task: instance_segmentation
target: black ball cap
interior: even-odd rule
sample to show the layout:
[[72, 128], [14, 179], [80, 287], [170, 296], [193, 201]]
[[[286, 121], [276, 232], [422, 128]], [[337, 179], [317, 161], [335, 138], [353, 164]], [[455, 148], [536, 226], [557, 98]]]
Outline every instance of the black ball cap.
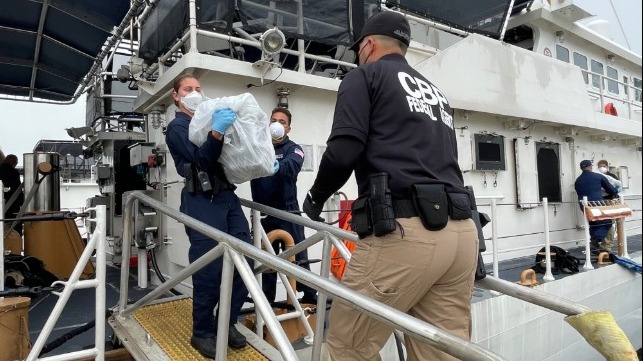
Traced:
[[403, 43], [409, 46], [411, 37], [409, 22], [404, 15], [393, 11], [384, 11], [374, 15], [368, 19], [361, 32], [358, 40], [352, 45], [350, 49], [355, 51], [361, 42], [366, 36], [375, 35], [382, 35], [397, 39]]

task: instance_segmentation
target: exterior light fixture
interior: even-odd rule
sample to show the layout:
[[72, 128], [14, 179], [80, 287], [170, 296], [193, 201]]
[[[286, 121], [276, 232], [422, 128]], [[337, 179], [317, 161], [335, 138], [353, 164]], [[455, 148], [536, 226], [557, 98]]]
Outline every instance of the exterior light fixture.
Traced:
[[277, 107], [288, 109], [289, 104], [288, 101], [288, 95], [290, 95], [290, 89], [281, 87], [277, 89], [278, 103]]
[[562, 31], [556, 31], [556, 33], [555, 34], [558, 39], [559, 42], [562, 43], [564, 42], [565, 38], [565, 33]]
[[261, 48], [264, 54], [271, 56], [280, 52], [284, 48], [285, 44], [285, 36], [278, 28], [273, 28], [266, 31], [262, 34], [260, 38]]

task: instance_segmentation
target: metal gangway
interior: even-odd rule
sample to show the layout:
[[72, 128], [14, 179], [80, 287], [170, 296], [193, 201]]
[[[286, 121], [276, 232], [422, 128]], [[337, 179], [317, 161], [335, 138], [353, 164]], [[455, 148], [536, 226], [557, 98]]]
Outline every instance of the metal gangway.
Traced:
[[[245, 332], [251, 345], [258, 344], [260, 353], [269, 360], [298, 360], [298, 356], [259, 286], [256, 275], [269, 268], [277, 271], [284, 277], [292, 277], [318, 290], [317, 318], [325, 319], [327, 297], [332, 297], [335, 301], [344, 302], [372, 317], [393, 327], [407, 336], [421, 340], [460, 359], [473, 360], [503, 360], [503, 358], [473, 343], [459, 339], [427, 323], [353, 291], [329, 279], [331, 246], [336, 246], [344, 259], [349, 260], [350, 254], [340, 239], [357, 241], [357, 236], [344, 230], [242, 199], [242, 205], [250, 208], [255, 215], [259, 212], [281, 218], [317, 230], [316, 234], [277, 256], [233, 237], [187, 216], [140, 191], [127, 193], [124, 211], [124, 239], [133, 244], [133, 216], [135, 207], [142, 203], [218, 241], [218, 246], [135, 303], [128, 306], [129, 262], [123, 262], [121, 269], [121, 293], [115, 312], [109, 319], [109, 323], [136, 360], [175, 360], [161, 350], [150, 334], [130, 325], [138, 322], [133, 316], [139, 309], [167, 301], [159, 298], [165, 296], [169, 290], [208, 263], [222, 256], [224, 261], [217, 343], [217, 360], [228, 360], [227, 336], [228, 324], [225, 320], [229, 317], [232, 276], [236, 266], [254, 301], [256, 310], [275, 340], [276, 348], [267, 344], [259, 336]], [[62, 283], [64, 290], [56, 293], [60, 298], [47, 324], [34, 344], [27, 360], [74, 360], [90, 357], [100, 360], [105, 360], [104, 335], [104, 322], [98, 323], [105, 311], [105, 267], [106, 261], [104, 251], [106, 244], [105, 226], [106, 214], [103, 206], [97, 206], [95, 221], [97, 225], [70, 279]], [[91, 349], [43, 358], [37, 358], [58, 317], [74, 289], [96, 287], [96, 346]], [[591, 312], [589, 308], [572, 301], [496, 278], [488, 275], [484, 280], [476, 281], [477, 285], [569, 316], [575, 316]], [[323, 240], [321, 276], [284, 260], [289, 257]], [[321, 360], [324, 329], [324, 322], [317, 322], [313, 335], [322, 335], [322, 337], [312, 337], [312, 361]], [[97, 274], [94, 280], [79, 281], [80, 273], [96, 249]], [[285, 285], [295, 307], [294, 317], [302, 317], [301, 309], [286, 281]], [[244, 257], [249, 257], [261, 263], [252, 270]], [[123, 259], [129, 259], [131, 247], [123, 247]], [[265, 232], [260, 233], [261, 242], [267, 241]], [[259, 217], [252, 217], [256, 228]]]
[[[315, 222], [297, 215], [267, 207], [247, 200], [242, 200], [242, 205], [250, 208], [255, 214], [259, 212], [277, 217], [315, 229], [317, 233], [290, 249], [277, 256], [222, 232], [190, 217], [141, 192], [131, 192], [126, 197], [124, 208], [124, 232], [123, 239], [127, 242], [133, 239], [133, 211], [136, 204], [140, 202], [218, 241], [219, 245], [135, 303], [128, 306], [129, 265], [124, 261], [121, 270], [121, 292], [117, 312], [109, 319], [118, 336], [127, 339], [126, 346], [137, 360], [165, 359], [172, 359], [159, 357], [159, 351], [149, 352], [156, 345], [145, 332], [127, 333], [128, 325], [135, 321], [133, 316], [137, 311], [161, 297], [187, 277], [218, 257], [223, 257], [224, 264], [221, 291], [217, 344], [217, 359], [225, 360], [228, 355], [227, 334], [233, 271], [237, 268], [255, 304], [259, 327], [263, 322], [275, 340], [276, 350], [261, 343], [262, 353], [272, 360], [299, 360], [297, 355], [260, 287], [256, 275], [267, 269], [274, 269], [284, 277], [291, 277], [318, 290], [317, 319], [325, 320], [327, 298], [332, 297], [335, 302], [344, 302], [372, 317], [393, 327], [406, 335], [423, 341], [460, 359], [475, 360], [502, 360], [503, 358], [473, 343], [457, 338], [427, 323], [358, 293], [330, 280], [330, 259], [331, 247], [335, 246], [346, 260], [350, 259], [350, 254], [340, 239], [357, 241], [357, 235], [326, 224]], [[477, 282], [480, 286], [506, 294], [567, 315], [577, 315], [591, 310], [589, 308], [567, 300], [492, 277], [487, 277]], [[321, 276], [286, 261], [287, 258], [323, 240]], [[323, 337], [312, 337], [312, 360], [321, 360]], [[294, 317], [302, 317], [303, 313], [286, 281], [286, 288], [295, 308]], [[317, 322], [313, 335], [324, 335], [324, 322]], [[251, 269], [245, 257], [250, 257], [259, 263], [255, 269]], [[129, 259], [130, 247], [123, 247], [123, 259]], [[263, 231], [259, 240], [265, 243], [268, 239]], [[255, 341], [261, 337], [248, 337], [251, 344]], [[264, 230], [256, 224], [254, 229]], [[258, 217], [253, 217], [253, 222], [258, 222]]]

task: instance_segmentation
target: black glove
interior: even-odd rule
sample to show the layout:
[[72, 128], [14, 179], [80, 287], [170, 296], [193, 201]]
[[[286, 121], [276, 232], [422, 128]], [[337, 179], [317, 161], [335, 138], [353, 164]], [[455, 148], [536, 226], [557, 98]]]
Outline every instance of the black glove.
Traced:
[[325, 220], [324, 218], [320, 217], [320, 215], [323, 209], [323, 203], [317, 203], [313, 201], [310, 192], [308, 192], [303, 205], [303, 210], [306, 214], [311, 220], [320, 222], [324, 222]]

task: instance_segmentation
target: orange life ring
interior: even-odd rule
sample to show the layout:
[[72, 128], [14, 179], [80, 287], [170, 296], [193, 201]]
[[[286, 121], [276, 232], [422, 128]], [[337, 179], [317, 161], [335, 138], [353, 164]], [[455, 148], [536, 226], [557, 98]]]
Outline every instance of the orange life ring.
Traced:
[[618, 115], [617, 110], [613, 103], [608, 103], [605, 105], [604, 112], [605, 114], [609, 114], [613, 116], [617, 116]]
[[[287, 231], [280, 229], [275, 229], [267, 234], [268, 239], [271, 244], [277, 241], [283, 241], [285, 247], [284, 251], [293, 248], [295, 245], [294, 239], [292, 237]], [[288, 280], [291, 287], [297, 293], [296, 281], [295, 277], [287, 276]], [[295, 255], [291, 255], [288, 259], [289, 262], [295, 262]], [[289, 296], [287, 299], [287, 303], [292, 305], [292, 301]]]

